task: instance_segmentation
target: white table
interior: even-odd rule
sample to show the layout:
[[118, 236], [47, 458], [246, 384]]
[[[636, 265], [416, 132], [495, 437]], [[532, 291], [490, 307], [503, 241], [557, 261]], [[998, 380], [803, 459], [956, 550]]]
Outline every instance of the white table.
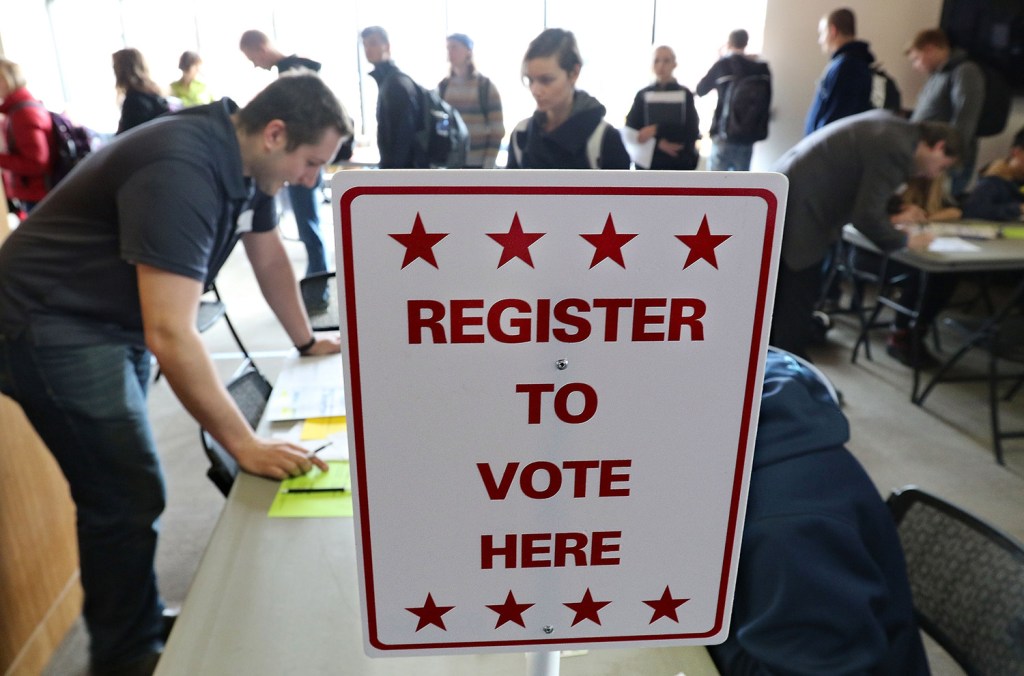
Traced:
[[[411, 674], [418, 676], [525, 675], [528, 665], [523, 653], [382, 658], [370, 658], [364, 655], [353, 523], [351, 518], [268, 518], [267, 514], [279, 483], [243, 474], [236, 481], [211, 538], [156, 673], [161, 676], [207, 674], [283, 675], [348, 674], [363, 676]], [[717, 673], [704, 647], [596, 650], [561, 659], [562, 675], [586, 675], [631, 673], [697, 676]], [[264, 422], [260, 430], [267, 433], [272, 427]]]

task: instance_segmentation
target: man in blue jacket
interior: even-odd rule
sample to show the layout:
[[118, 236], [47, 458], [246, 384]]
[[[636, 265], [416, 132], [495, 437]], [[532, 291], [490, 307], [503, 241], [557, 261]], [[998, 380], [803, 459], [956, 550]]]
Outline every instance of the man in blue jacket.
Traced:
[[835, 10], [821, 19], [819, 26], [819, 43], [824, 51], [830, 55], [830, 60], [819, 82], [805, 122], [805, 136], [833, 121], [871, 109], [872, 72], [870, 67], [875, 59], [867, 43], [856, 38], [854, 14], [851, 10], [845, 8]]
[[833, 390], [814, 369], [783, 351], [769, 350], [729, 637], [720, 645], [708, 649], [721, 674], [865, 674], [911, 676], [930, 673], [915, 618], [902, 549], [890, 512], [862, 467], [843, 445], [849, 440], [849, 425], [836, 403]]

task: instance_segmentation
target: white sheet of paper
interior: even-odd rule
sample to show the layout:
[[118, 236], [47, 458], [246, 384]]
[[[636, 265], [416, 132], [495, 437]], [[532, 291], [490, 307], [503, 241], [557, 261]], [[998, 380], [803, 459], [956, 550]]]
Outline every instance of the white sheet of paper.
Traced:
[[930, 243], [928, 250], [936, 252], [975, 252], [980, 250], [980, 247], [959, 237], [938, 237]]
[[656, 139], [653, 137], [642, 143], [638, 140], [638, 131], [627, 126], [623, 126], [620, 131], [625, 147], [633, 162], [638, 166], [646, 168], [650, 167], [656, 143]]
[[265, 416], [271, 421], [302, 419], [346, 415], [346, 410], [342, 370], [343, 366], [341, 355], [328, 355], [319, 357], [304, 357], [293, 367], [284, 371], [275, 383]]

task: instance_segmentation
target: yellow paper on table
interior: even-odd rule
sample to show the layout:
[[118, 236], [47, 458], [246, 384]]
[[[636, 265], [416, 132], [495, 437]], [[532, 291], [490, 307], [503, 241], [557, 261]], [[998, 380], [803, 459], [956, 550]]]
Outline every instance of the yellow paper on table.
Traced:
[[302, 427], [300, 440], [316, 440], [325, 439], [336, 434], [343, 434], [347, 431], [346, 416], [333, 416], [329, 417], [310, 418], [305, 420]]
[[[315, 468], [307, 474], [282, 481], [267, 515], [272, 518], [309, 517], [345, 517], [353, 515], [350, 473], [349, 463], [345, 461], [333, 461], [328, 463], [329, 471], [325, 472]], [[320, 489], [313, 492], [288, 492], [297, 490]], [[344, 491], [329, 490], [343, 487]]]

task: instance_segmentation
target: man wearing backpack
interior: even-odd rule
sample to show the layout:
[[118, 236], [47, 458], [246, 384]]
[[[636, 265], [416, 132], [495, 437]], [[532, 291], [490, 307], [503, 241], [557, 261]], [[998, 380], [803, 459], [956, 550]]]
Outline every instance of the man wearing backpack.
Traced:
[[370, 74], [378, 84], [377, 117], [377, 142], [380, 158], [378, 165], [380, 169], [403, 168], [428, 168], [429, 164], [425, 155], [418, 147], [416, 137], [423, 111], [416, 84], [409, 76], [401, 72], [391, 59], [389, 38], [385, 29], [379, 26], [369, 26], [360, 33], [366, 58], [375, 68]]
[[502, 105], [499, 93], [491, 80], [478, 72], [473, 61], [473, 40], [463, 33], [455, 33], [447, 37], [448, 60], [451, 65], [450, 75], [439, 82], [438, 89], [440, 96], [459, 112], [468, 129], [470, 136], [469, 149], [465, 164], [465, 168], [495, 168], [496, 160], [504, 133]]
[[714, 89], [718, 91], [718, 99], [710, 131], [712, 146], [707, 169], [714, 171], [749, 171], [754, 141], [766, 137], [758, 133], [742, 138], [731, 137], [726, 132], [726, 116], [730, 90], [739, 79], [753, 76], [768, 80], [769, 99], [758, 106], [763, 106], [764, 110], [746, 111], [750, 118], [762, 118], [766, 123], [770, 101], [770, 72], [767, 64], [746, 55], [745, 51], [749, 37], [746, 30], [738, 29], [730, 33], [726, 47], [726, 52], [709, 70], [697, 85], [695, 91], [698, 96], [704, 96]]
[[958, 197], [966, 191], [972, 177], [978, 149], [976, 131], [985, 100], [985, 77], [980, 67], [969, 59], [965, 50], [952, 48], [945, 33], [939, 29], [927, 29], [918, 33], [907, 48], [906, 53], [915, 69], [929, 76], [920, 94], [911, 117], [912, 121], [941, 121], [953, 125], [960, 134], [964, 150], [960, 165], [950, 171], [952, 196]]
[[836, 120], [870, 110], [873, 106], [871, 99], [874, 75], [871, 67], [875, 60], [867, 42], [857, 39], [854, 13], [845, 7], [833, 11], [819, 21], [818, 41], [823, 51], [830, 55], [830, 60], [816, 87], [815, 96], [808, 111], [805, 123], [805, 136]]

